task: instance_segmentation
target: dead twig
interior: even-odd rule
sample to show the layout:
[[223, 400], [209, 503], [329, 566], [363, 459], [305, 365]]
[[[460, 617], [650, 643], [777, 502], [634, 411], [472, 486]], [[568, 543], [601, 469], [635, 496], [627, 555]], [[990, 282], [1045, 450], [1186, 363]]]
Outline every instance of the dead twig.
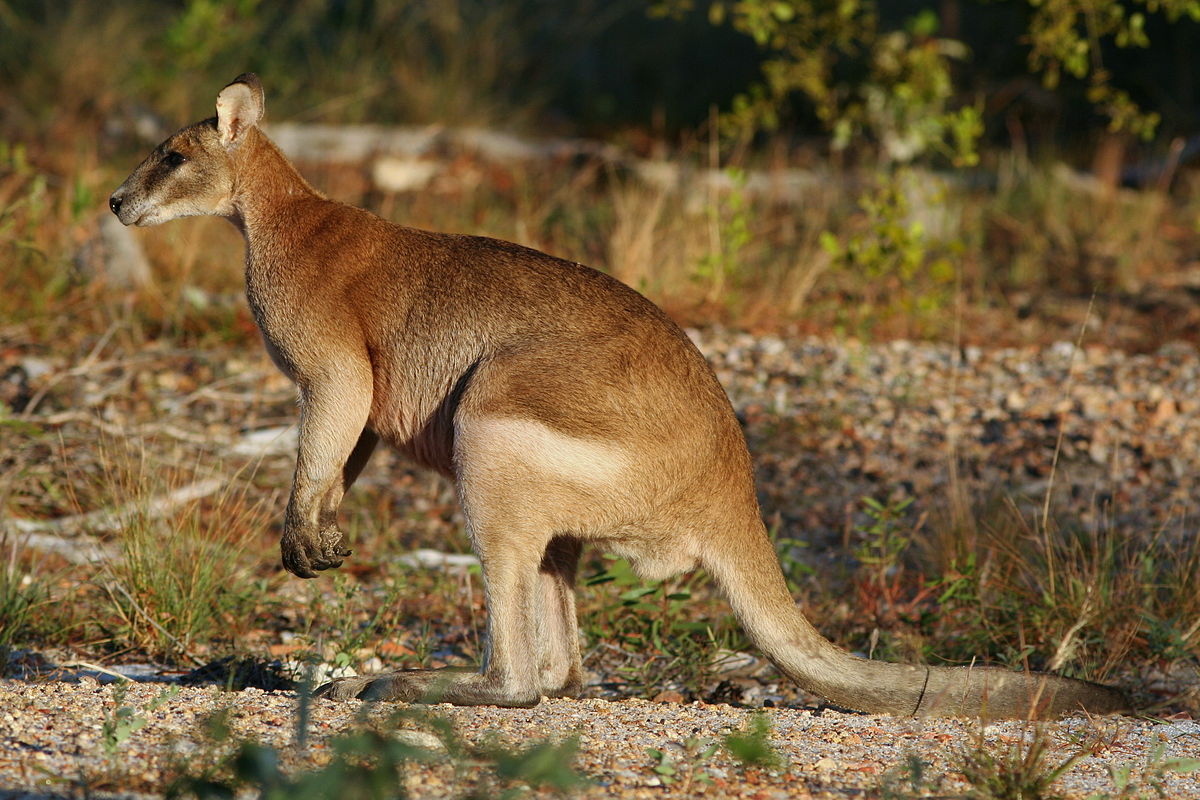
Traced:
[[[56, 552], [71, 564], [87, 564], [108, 562], [116, 557], [114, 550], [92, 539], [75, 536], [66, 536], [35, 532], [21, 535], [20, 540], [22, 546], [46, 552]], [[3, 538], [8, 538], [6, 533]]]
[[163, 517], [178, 507], [215, 493], [227, 483], [225, 478], [213, 478], [196, 482], [143, 502], [137, 501], [112, 509], [106, 509], [47, 520], [34, 520], [15, 518], [8, 520], [9, 528], [23, 534], [47, 533], [60, 534], [71, 531], [85, 531], [95, 533], [108, 533], [120, 530], [131, 518], [155, 519]]
[[151, 626], [175, 645], [178, 649], [180, 654], [197, 666], [203, 666], [204, 662], [192, 655], [184, 644], [177, 638], [164, 629], [158, 622], [151, 617], [124, 587], [116, 580], [106, 586], [110, 591], [115, 588], [128, 600], [134, 610], [144, 618]]

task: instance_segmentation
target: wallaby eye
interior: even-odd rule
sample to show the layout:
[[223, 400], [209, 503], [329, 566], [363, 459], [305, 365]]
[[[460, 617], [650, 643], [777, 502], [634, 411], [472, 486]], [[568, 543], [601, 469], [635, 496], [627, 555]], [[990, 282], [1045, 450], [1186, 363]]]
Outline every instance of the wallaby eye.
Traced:
[[163, 162], [167, 167], [172, 168], [178, 167], [187, 160], [185, 156], [176, 151], [170, 151], [163, 157]]

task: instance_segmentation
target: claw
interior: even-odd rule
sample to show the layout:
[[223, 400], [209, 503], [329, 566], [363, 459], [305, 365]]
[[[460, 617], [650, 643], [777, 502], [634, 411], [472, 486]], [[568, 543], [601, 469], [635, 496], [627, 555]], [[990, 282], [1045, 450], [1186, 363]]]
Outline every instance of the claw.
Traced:
[[344, 534], [335, 527], [328, 527], [315, 536], [302, 531], [285, 534], [281, 546], [283, 567], [300, 578], [315, 578], [318, 572], [340, 567], [346, 557], [353, 553], [346, 547]]
[[298, 577], [309, 579], [314, 578], [318, 575], [311, 567], [307, 558], [305, 558], [302, 552], [290, 551], [285, 549], [282, 555], [281, 561], [285, 569]]

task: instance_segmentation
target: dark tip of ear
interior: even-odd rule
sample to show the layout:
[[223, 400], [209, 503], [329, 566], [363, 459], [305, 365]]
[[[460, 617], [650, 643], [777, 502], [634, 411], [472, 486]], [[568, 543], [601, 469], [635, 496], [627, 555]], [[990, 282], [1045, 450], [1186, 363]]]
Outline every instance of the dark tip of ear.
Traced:
[[245, 84], [253, 89], [261, 91], [262, 85], [260, 80], [256, 73], [251, 72], [247, 72], [241, 74], [231, 81], [227, 86], [231, 86], [240, 83]]

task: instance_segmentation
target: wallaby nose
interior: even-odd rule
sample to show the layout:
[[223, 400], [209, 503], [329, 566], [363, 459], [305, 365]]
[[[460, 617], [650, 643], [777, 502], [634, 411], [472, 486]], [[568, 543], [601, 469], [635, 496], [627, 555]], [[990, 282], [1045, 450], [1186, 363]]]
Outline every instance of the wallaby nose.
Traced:
[[122, 205], [122, 198], [115, 194], [109, 197], [109, 207], [113, 214], [119, 215], [120, 209]]

